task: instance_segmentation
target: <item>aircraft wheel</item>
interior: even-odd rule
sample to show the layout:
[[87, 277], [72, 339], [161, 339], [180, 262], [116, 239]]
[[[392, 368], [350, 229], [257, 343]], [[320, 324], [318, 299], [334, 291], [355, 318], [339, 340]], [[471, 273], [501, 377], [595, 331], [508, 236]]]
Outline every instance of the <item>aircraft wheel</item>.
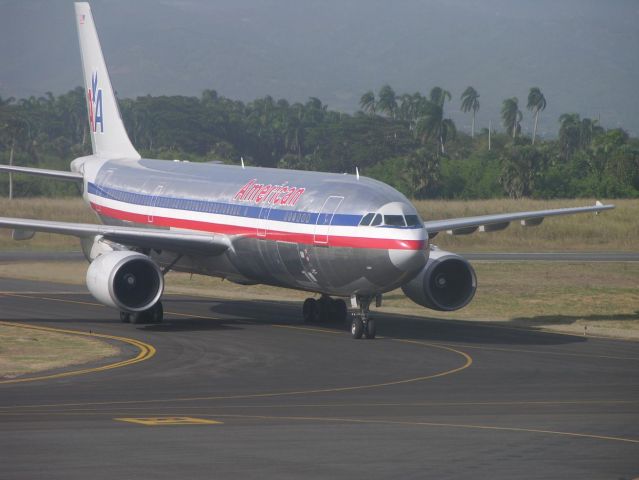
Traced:
[[135, 324], [153, 324], [162, 323], [163, 319], [163, 308], [162, 303], [158, 301], [154, 306], [146, 310], [140, 312], [136, 312], [129, 314], [130, 319], [130, 323]]
[[308, 298], [304, 301], [302, 310], [304, 322], [307, 323], [311, 323], [315, 321], [318, 315], [318, 308], [317, 301], [313, 298]]
[[360, 339], [362, 336], [364, 328], [362, 320], [358, 317], [354, 317], [352, 320], [351, 325], [351, 333], [353, 338], [356, 339]]
[[140, 324], [145, 323], [146, 311], [141, 311], [143, 312], [134, 312], [129, 314], [130, 323], [133, 324]]
[[331, 310], [332, 310], [331, 315], [334, 321], [339, 323], [346, 322], [348, 315], [348, 311], [346, 303], [343, 299], [336, 299], [332, 301]]
[[316, 303], [318, 310], [317, 315], [319, 322], [325, 323], [330, 322], [333, 318], [333, 304], [334, 300], [327, 296], [322, 296]]
[[157, 324], [162, 323], [163, 319], [163, 305], [159, 300], [155, 305], [148, 310], [148, 319], [149, 323], [153, 323]]
[[128, 323], [131, 322], [131, 315], [127, 312], [120, 311], [120, 321], [124, 323]]
[[367, 339], [374, 339], [376, 335], [376, 324], [374, 319], [369, 319], [366, 324], [366, 325], [364, 329], [364, 334]]

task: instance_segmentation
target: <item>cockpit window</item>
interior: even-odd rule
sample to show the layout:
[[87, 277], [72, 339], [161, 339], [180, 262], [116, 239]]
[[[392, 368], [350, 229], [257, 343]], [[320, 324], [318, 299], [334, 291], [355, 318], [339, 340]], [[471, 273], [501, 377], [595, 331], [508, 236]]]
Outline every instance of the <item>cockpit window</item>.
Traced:
[[360, 222], [359, 226], [366, 226], [370, 225], [372, 218], [373, 220], [374, 214], [375, 213], [369, 213], [365, 215]]
[[381, 214], [376, 214], [371, 224], [371, 226], [377, 226], [381, 224], [382, 222], [382, 218]]
[[419, 224], [419, 217], [416, 215], [405, 215], [406, 222], [407, 226], [411, 227], [420, 225]]
[[385, 225], [392, 226], [396, 226], [401, 227], [405, 226], [405, 223], [403, 215], [384, 215], [384, 221]]

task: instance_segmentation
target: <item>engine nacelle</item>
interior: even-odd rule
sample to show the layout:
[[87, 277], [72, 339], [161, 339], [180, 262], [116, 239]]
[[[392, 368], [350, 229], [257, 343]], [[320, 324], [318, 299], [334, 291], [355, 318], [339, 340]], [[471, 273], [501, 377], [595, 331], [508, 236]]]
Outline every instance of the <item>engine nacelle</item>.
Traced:
[[432, 250], [426, 264], [416, 277], [402, 287], [405, 294], [416, 303], [431, 309], [441, 311], [452, 311], [460, 309], [467, 305], [474, 296], [477, 285], [475, 271], [468, 261], [458, 255], [441, 250]]
[[154, 305], [161, 297], [164, 287], [164, 277], [157, 264], [143, 254], [130, 251], [113, 251], [99, 256], [91, 263], [88, 269], [86, 279], [87, 286], [92, 295], [103, 304], [125, 312], [137, 312], [146, 310]]

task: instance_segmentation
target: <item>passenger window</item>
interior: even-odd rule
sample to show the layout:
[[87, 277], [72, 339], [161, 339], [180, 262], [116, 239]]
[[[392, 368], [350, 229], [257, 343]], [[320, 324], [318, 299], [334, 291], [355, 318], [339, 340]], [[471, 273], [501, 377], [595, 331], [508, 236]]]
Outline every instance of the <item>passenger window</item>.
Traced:
[[411, 227], [420, 225], [419, 224], [419, 217], [416, 215], [406, 215], [405, 217], [407, 226]]
[[400, 215], [385, 215], [384, 217], [384, 221], [385, 225], [392, 226], [401, 226], [401, 227], [405, 226], [404, 216]]
[[374, 216], [374, 213], [369, 213], [365, 215], [360, 222], [359, 226], [369, 226]]
[[381, 224], [382, 222], [382, 218], [381, 214], [376, 214], [371, 224], [371, 226], [377, 226]]

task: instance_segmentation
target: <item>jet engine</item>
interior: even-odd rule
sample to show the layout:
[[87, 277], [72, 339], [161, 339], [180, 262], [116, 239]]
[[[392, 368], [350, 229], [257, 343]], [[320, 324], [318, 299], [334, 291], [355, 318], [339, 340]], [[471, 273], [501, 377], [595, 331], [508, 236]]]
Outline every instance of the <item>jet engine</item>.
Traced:
[[405, 294], [416, 303], [431, 309], [441, 311], [452, 311], [460, 309], [467, 305], [472, 299], [475, 293], [477, 284], [475, 272], [469, 262], [460, 256], [443, 250], [432, 250], [426, 264], [414, 278], [402, 287]]
[[88, 269], [86, 279], [87, 286], [92, 295], [103, 304], [117, 309], [123, 312], [140, 312], [146, 310], [155, 305], [163, 293], [164, 283], [163, 275], [156, 263], [141, 253], [125, 250], [123, 251], [114, 251], [100, 255], [91, 263]]

